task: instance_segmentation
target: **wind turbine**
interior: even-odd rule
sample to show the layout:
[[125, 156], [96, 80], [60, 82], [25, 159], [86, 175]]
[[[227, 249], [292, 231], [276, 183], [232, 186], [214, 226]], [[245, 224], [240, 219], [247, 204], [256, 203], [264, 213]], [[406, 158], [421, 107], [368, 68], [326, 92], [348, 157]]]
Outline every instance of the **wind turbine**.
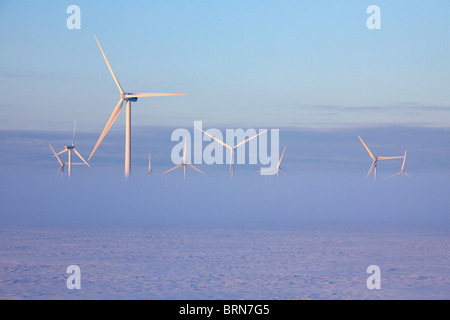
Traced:
[[402, 166], [400, 172], [395, 173], [397, 174], [392, 175], [389, 177], [387, 178], [389, 178], [400, 175], [403, 176], [408, 176], [406, 177], [410, 178], [407, 172], [405, 171], [404, 170], [406, 158], [407, 151], [405, 151], [405, 154], [404, 154]]
[[276, 167], [275, 168], [271, 168], [263, 169], [259, 172], [266, 172], [276, 170], [277, 172], [277, 180], [280, 172], [283, 174], [285, 174], [280, 165], [281, 165], [281, 162], [284, 155], [285, 149], [286, 151], [286, 145], [283, 150], [282, 154]]
[[147, 174], [149, 175], [153, 173], [154, 173], [154, 172], [151, 167], [151, 153], [149, 150], [149, 159], [148, 170]]
[[[64, 147], [66, 148], [59, 153], [55, 153], [54, 149], [50, 146], [54, 154], [53, 158], [54, 157], [57, 157], [58, 161], [61, 165], [60, 169], [57, 174], [62, 173], [63, 173], [64, 169], [64, 168], [67, 164], [68, 170], [68, 177], [70, 180], [71, 174], [71, 169], [72, 165], [86, 165], [90, 167], [90, 165], [84, 159], [81, 155], [75, 148], [74, 144], [76, 125], [76, 120], [75, 120], [73, 136], [72, 144]], [[72, 151], [84, 162], [82, 163], [76, 163], [72, 162]], [[62, 153], [68, 152], [68, 162], [64, 163], [60, 160], [59, 155], [64, 154]]]
[[108, 132], [120, 113], [122, 108], [123, 102], [126, 101], [126, 124], [125, 153], [125, 177], [128, 178], [131, 172], [131, 102], [136, 102], [138, 98], [145, 97], [170, 96], [181, 95], [185, 95], [186, 94], [166, 93], [139, 93], [135, 94], [131, 93], [125, 93], [122, 88], [107, 58], [96, 36], [94, 36], [109, 70], [117, 86], [120, 93], [120, 99], [112, 113], [88, 159], [89, 161], [97, 149]]
[[367, 178], [371, 173], [373, 169], [374, 171], [374, 178], [376, 181], [377, 171], [377, 162], [380, 160], [385, 160], [394, 159], [403, 158], [403, 156], [387, 157], [377, 157], [373, 155], [373, 154], [369, 149], [359, 135], [358, 137], [366, 149], [373, 161], [371, 166], [367, 175]]
[[268, 131], [269, 130], [265, 130], [239, 143], [233, 147], [232, 147], [210, 134], [200, 128], [197, 128], [223, 146], [229, 149], [230, 151], [230, 172], [231, 178], [233, 178], [234, 170], [234, 163], [233, 165], [234, 159], [234, 149], [235, 149], [240, 146], [260, 135]]
[[186, 136], [184, 139], [183, 159], [182, 163], [170, 169], [163, 173], [163, 175], [180, 167], [183, 166], [184, 174], [184, 178], [186, 178], [186, 166], [188, 166], [204, 175], [206, 174], [201, 171], [190, 163], [186, 161]]

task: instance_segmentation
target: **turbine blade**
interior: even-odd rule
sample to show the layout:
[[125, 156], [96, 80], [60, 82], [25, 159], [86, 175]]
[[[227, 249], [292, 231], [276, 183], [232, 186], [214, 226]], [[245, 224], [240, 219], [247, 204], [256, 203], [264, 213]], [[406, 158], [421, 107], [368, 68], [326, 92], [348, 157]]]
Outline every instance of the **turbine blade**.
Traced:
[[278, 168], [280, 166], [282, 159], [284, 155], [285, 149], [286, 151], [286, 145], [283, 150], [282, 154], [278, 163]]
[[378, 157], [377, 160], [382, 160], [397, 159], [404, 158], [404, 156], [396, 156], [394, 157]]
[[241, 142], [232, 148], [236, 148], [245, 143], [251, 140], [264, 133], [268, 131], [269, 130], [264, 130], [266, 131], [260, 132], [260, 133], [253, 136]]
[[402, 173], [403, 172], [405, 164], [406, 157], [407, 151], [405, 151], [404, 157], [401, 169]]
[[388, 178], [392, 178], [401, 174], [399, 171], [398, 173], [396, 173], [387, 177]]
[[68, 151], [69, 150], [64, 150], [54, 155], [53, 157], [57, 157], [62, 154]]
[[120, 113], [124, 99], [120, 99], [119, 102], [115, 108], [108, 121], [101, 135], [91, 153], [88, 159], [88, 161], [89, 161], [108, 132]]
[[73, 149], [76, 154], [84, 163], [85, 164], [89, 167], [90, 167], [90, 166], [77, 150], [75, 148]]
[[54, 155], [54, 157], [56, 157], [60, 165], [63, 166], [63, 164], [59, 157], [57, 155], [52, 146], [49, 144], [50, 147]]
[[62, 174], [64, 166], [62, 165], [59, 169], [56, 176], [59, 176], [57, 175]]
[[223, 146], [232, 150], [232, 147], [226, 144], [222, 141], [210, 134], [203, 130], [199, 128], [196, 128], [201, 131], [205, 134], [210, 137], [214, 140], [216, 141]]
[[367, 175], [367, 177], [371, 174], [372, 170], [376, 167], [376, 162], [374, 161], [371, 166]]
[[97, 38], [94, 33], [94, 36], [99, 47], [106, 63], [114, 80], [115, 81], [118, 88], [121, 94], [125, 93], [124, 92], [115, 74], [114, 73], [112, 68]]
[[168, 96], [175, 96], [182, 95], [186, 95], [188, 94], [170, 93], [138, 93], [136, 94], [127, 94], [126, 93], [125, 98], [134, 98], [147, 97], [151, 97]]
[[374, 160], [376, 159], [375, 157], [369, 149], [359, 135], [358, 137], [362, 143], [372, 159]]
[[72, 146], [74, 146], [74, 142], [76, 127], [76, 120], [75, 118], [74, 128], [73, 135]]
[[183, 163], [180, 164], [164, 172], [163, 175], [176, 169], [183, 165]]
[[187, 163], [188, 166], [199, 172], [204, 175], [206, 175], [206, 174], [197, 168], [193, 165], [189, 163]]

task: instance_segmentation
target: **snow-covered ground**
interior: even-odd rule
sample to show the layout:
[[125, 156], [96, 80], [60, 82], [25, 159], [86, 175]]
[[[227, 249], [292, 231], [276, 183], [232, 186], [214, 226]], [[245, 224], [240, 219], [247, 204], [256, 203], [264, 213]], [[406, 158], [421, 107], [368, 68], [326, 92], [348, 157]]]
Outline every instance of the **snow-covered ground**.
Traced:
[[[77, 229], [53, 228], [0, 228], [0, 299], [235, 299], [450, 299], [450, 233], [448, 228], [375, 226], [345, 226], [316, 225], [297, 228], [197, 228], [81, 228]], [[78, 265], [81, 270], [81, 290], [69, 290], [65, 284], [69, 275], [65, 272], [69, 265]], [[381, 290], [369, 290], [365, 282], [369, 276], [366, 272], [368, 265], [378, 265], [381, 269]]]

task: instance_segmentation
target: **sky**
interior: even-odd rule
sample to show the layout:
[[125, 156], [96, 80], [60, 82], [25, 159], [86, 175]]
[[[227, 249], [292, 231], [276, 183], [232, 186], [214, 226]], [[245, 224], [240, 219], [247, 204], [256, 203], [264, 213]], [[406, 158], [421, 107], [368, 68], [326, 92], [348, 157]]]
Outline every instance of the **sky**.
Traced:
[[[0, 119], [1, 129], [70, 130], [75, 118], [83, 130], [100, 132], [117, 102], [119, 94], [95, 41], [96, 34], [122, 86], [129, 92], [165, 92], [186, 93], [188, 96], [140, 99], [133, 109], [133, 125], [152, 125], [187, 126], [197, 119], [215, 126], [297, 126], [319, 128], [356, 126], [371, 124], [402, 124], [439, 127], [449, 127], [450, 94], [447, 88], [450, 78], [450, 49], [448, 12], [450, 8], [448, 1], [433, 1], [432, 5], [424, 1], [350, 1], [132, 1], [125, 4], [120, 1], [47, 1], [43, 3], [28, 1], [0, 1], [0, 39], [3, 44], [0, 65], [0, 88], [3, 98]], [[369, 30], [365, 24], [370, 15], [365, 10], [374, 3], [381, 9], [381, 30]], [[72, 3], [80, 7], [81, 29], [68, 30], [66, 23], [70, 15], [65, 12]], [[118, 118], [116, 126], [124, 126], [124, 114]]]
[[[0, 1], [0, 95], [0, 182], [2, 206], [0, 225], [58, 225], [186, 223], [278, 223], [288, 225], [293, 223], [345, 221], [450, 224], [444, 210], [448, 207], [450, 139], [450, 40], [449, 1], [400, 1], [166, 1]], [[230, 182], [227, 165], [199, 165], [207, 177], [188, 170], [188, 179], [183, 180], [181, 170], [166, 176], [160, 174], [173, 166], [169, 155], [176, 142], [171, 141], [171, 133], [179, 127], [194, 133], [193, 121], [202, 121], [204, 128], [230, 129], [243, 128], [280, 130], [280, 150], [287, 145], [283, 168], [287, 174], [279, 178], [258, 176], [261, 164], [236, 166], [235, 179]], [[48, 144], [59, 151], [72, 140], [73, 124], [77, 120], [76, 147], [87, 158], [119, 99], [119, 93], [94, 38], [95, 33], [125, 92], [184, 92], [186, 96], [141, 98], [132, 106], [132, 182], [124, 182], [123, 170], [125, 111], [121, 114], [91, 161], [91, 168], [76, 167], [70, 182], [55, 177], [58, 167]], [[378, 182], [365, 178], [372, 161], [358, 139], [359, 134], [375, 153], [382, 156], [401, 155], [408, 149], [406, 168], [412, 179], [385, 179], [400, 169], [402, 160], [380, 163]], [[367, 8], [374, 4], [381, 8], [381, 30], [367, 29]], [[67, 28], [67, 7], [74, 4], [80, 7], [81, 28], [72, 30]], [[152, 150], [155, 176], [146, 177], [148, 150]]]

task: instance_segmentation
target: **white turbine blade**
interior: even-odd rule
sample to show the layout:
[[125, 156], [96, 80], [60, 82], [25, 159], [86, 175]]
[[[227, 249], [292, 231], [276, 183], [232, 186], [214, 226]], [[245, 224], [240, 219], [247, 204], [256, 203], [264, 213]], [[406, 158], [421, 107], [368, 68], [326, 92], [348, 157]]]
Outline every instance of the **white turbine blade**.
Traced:
[[367, 175], [367, 177], [371, 174], [372, 170], [376, 167], [376, 162], [374, 161], [371, 166]]
[[358, 137], [362, 143], [372, 159], [374, 160], [376, 159], [375, 157], [369, 149], [359, 135]]
[[172, 171], [182, 166], [184, 164], [182, 163], [164, 172], [163, 175]]
[[76, 154], [84, 163], [85, 164], [89, 167], [90, 167], [90, 166], [77, 150], [75, 148], [73, 149]]
[[396, 159], [405, 158], [402, 156], [396, 156], [394, 157], [378, 157], [377, 160], [385, 160]]
[[285, 149], [286, 151], [286, 145], [283, 150], [282, 154], [278, 163], [278, 169], [280, 166], [281, 162], [284, 155]]
[[269, 130], [264, 130], [266, 131], [260, 132], [260, 133], [253, 136], [241, 142], [235, 146], [233, 147], [236, 148], [245, 143], [251, 140], [264, 133], [268, 131]]
[[201, 131], [205, 134], [210, 137], [214, 140], [216, 141], [223, 146], [230, 149], [230, 150], [234, 149], [232, 147], [226, 144], [222, 141], [210, 134], [203, 130], [199, 128], [196, 128]]
[[74, 128], [73, 135], [72, 146], [74, 146], [74, 142], [76, 127], [76, 121], [75, 119]]
[[404, 170], [405, 163], [407, 151], [405, 151], [404, 157], [401, 169], [402, 173]]
[[64, 166], [62, 165], [59, 169], [56, 176], [58, 176], [58, 175], [63, 173], [63, 170]]
[[67, 149], [65, 150], [64, 150], [54, 155], [53, 157], [57, 157], [62, 154], [68, 151]]
[[401, 173], [399, 172], [397, 173], [396, 173], [387, 177], [388, 178], [392, 178], [396, 176], [401, 175]]
[[94, 36], [99, 47], [106, 63], [114, 80], [115, 81], [118, 88], [121, 94], [125, 93], [124, 92], [116, 76], [113, 71], [111, 66], [97, 38], [94, 33]]
[[101, 135], [91, 153], [88, 159], [88, 161], [89, 161], [95, 152], [105, 136], [108, 132], [112, 125], [115, 121], [120, 113], [124, 99], [120, 99], [119, 102], [115, 108], [108, 121]]
[[139, 93], [135, 94], [126, 94], [125, 97], [128, 98], [134, 98], [147, 97], [151, 97], [168, 96], [172, 96], [185, 95], [187, 94], [171, 93]]
[[189, 163], [187, 163], [188, 166], [199, 172], [204, 175], [206, 175], [206, 174], [197, 168], [193, 165]]
[[57, 155], [52, 146], [49, 144], [50, 147], [54, 155], [54, 157], [56, 157], [60, 165], [63, 166], [63, 164], [59, 157]]

